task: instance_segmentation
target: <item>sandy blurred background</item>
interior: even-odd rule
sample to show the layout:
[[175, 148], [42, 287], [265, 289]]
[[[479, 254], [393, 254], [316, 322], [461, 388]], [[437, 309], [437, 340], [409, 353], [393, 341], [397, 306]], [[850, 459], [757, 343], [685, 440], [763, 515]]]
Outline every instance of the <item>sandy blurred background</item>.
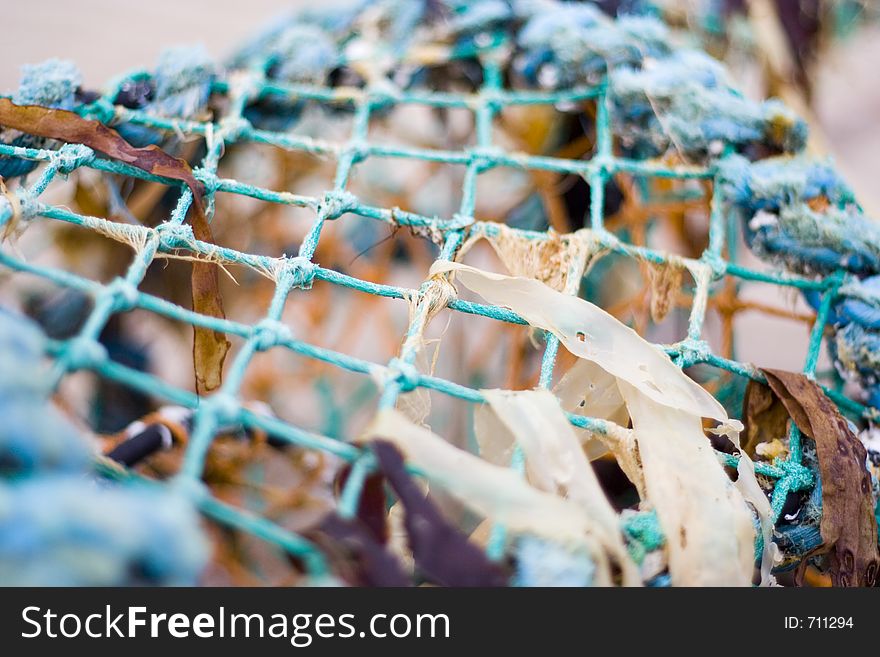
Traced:
[[[3, 2], [4, 37], [0, 42], [0, 90], [11, 90], [17, 83], [19, 65], [59, 56], [75, 60], [83, 72], [88, 87], [99, 88], [110, 78], [130, 68], [151, 66], [162, 49], [170, 45], [201, 42], [220, 59], [275, 16], [307, 4], [301, 0], [248, 0], [244, 2], [220, 2], [209, 0], [148, 0], [144, 2], [103, 0], [43, 0], [39, 3]], [[851, 183], [866, 209], [880, 217], [880, 185], [877, 180], [880, 163], [880, 89], [876, 73], [880, 64], [880, 26], [864, 28], [826, 54], [818, 72], [815, 93], [815, 110], [820, 129], [826, 134], [831, 156]], [[800, 369], [807, 339], [804, 325], [747, 313], [738, 317], [738, 349], [740, 358], [765, 366]], [[790, 308], [804, 309], [803, 303], [770, 287], [762, 285], [754, 291], [764, 301], [768, 295], [780, 295], [771, 301]], [[749, 92], [748, 80], [743, 80], [744, 88]]]
[[304, 0], [248, 0], [241, 2], [202, 0], [46, 0], [36, 3], [3, 1], [4, 38], [0, 42], [0, 88], [5, 90], [17, 84], [19, 65], [53, 57], [63, 57], [75, 60], [83, 72], [87, 85], [100, 86], [110, 78], [128, 69], [152, 65], [162, 50], [169, 45], [203, 43], [215, 57], [221, 58], [233, 51], [240, 42], [257, 31], [274, 17], [307, 4]]

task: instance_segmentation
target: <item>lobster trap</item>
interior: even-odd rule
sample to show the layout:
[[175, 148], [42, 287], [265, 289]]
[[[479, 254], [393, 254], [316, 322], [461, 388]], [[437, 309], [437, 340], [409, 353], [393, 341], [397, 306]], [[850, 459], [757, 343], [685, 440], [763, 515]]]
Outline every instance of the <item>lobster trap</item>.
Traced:
[[[56, 529], [16, 543], [29, 520], [20, 513], [0, 518], [0, 574], [9, 581], [290, 583], [340, 581], [355, 584], [746, 584], [794, 570], [814, 581], [871, 585], [877, 572], [877, 452], [870, 449], [876, 408], [880, 233], [831, 166], [805, 156], [806, 125], [781, 103], [748, 101], [731, 85], [721, 67], [702, 53], [675, 46], [675, 36], [652, 17], [608, 18], [587, 2], [397, 2], [383, 0], [300, 14], [279, 23], [220, 66], [199, 49], [171, 49], [153, 69], [125, 74], [99, 94], [83, 89], [73, 65], [55, 61], [26, 69], [20, 90], [0, 102], [4, 301], [25, 315], [3, 312], [4, 408], [44, 409], [49, 396], [60, 411], [32, 412], [3, 428], [4, 494], [20, 508], [56, 499]], [[754, 311], [780, 317], [807, 336], [801, 374], [763, 370], [738, 358], [737, 317]], [[784, 287], [800, 300], [796, 309], [741, 294], [744, 286]], [[831, 471], [855, 488], [855, 499], [820, 481]], [[64, 560], [71, 543], [89, 553], [88, 566]], [[684, 498], [700, 491], [721, 496], [703, 509]], [[420, 537], [413, 518], [426, 518], [434, 533]], [[100, 523], [91, 508], [109, 509]]]

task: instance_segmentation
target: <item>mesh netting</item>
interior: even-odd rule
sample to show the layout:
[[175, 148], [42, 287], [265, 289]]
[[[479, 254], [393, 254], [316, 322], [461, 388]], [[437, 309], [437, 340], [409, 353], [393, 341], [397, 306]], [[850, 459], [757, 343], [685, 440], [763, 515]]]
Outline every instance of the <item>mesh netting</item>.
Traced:
[[[640, 135], [625, 132], [642, 119], [622, 123], [629, 104], [606, 76], [607, 53], [599, 53], [600, 67], [566, 78], [564, 62], [546, 90], [515, 83], [510, 67], [529, 48], [517, 34], [519, 18], [508, 12], [481, 18], [458, 8], [458, 23], [443, 23], [446, 37], [432, 41], [430, 31], [396, 35], [393, 20], [366, 55], [351, 47], [352, 21], [333, 29], [333, 70], [359, 70], [360, 78], [294, 82], [277, 72], [291, 51], [276, 45], [283, 26], [244, 50], [224, 72], [211, 77], [209, 92], [214, 115], [203, 121], [187, 107], [176, 114], [152, 102], [134, 109], [121, 105], [119, 97], [150, 77], [143, 71], [116, 80], [101, 96], [76, 105], [77, 114], [118, 128], [131, 141], [135, 133], [204, 141], [204, 153], [193, 172], [204, 186], [209, 218], [222, 196], [248, 197], [262, 204], [302, 208], [312, 219], [294, 255], [240, 251], [219, 239], [217, 245], [196, 239], [186, 219], [193, 200], [190, 189], [77, 144], [3, 143], [0, 148], [5, 163], [24, 161], [42, 164], [27, 183], [10, 188], [0, 208], [0, 222], [10, 234], [21, 227], [47, 221], [73, 225], [131, 247], [134, 253], [123, 276], [102, 283], [55, 266], [35, 265], [7, 246], [0, 253], [3, 267], [88, 294], [95, 302], [74, 338], [49, 341], [52, 390], [71, 374], [84, 369], [160, 401], [195, 411], [180, 469], [170, 483], [215, 522], [252, 534], [300, 558], [308, 574], [321, 577], [329, 572], [324, 554], [310, 541], [255, 512], [229, 503], [200, 483], [215, 436], [226, 426], [241, 426], [305, 450], [329, 454], [353, 466], [338, 495], [338, 512], [343, 518], [355, 516], [364, 483], [376, 465], [372, 451], [343, 437], [309, 431], [242, 402], [241, 386], [259, 353], [287, 351], [364, 377], [379, 386], [378, 409], [395, 408], [402, 396], [422, 389], [477, 405], [485, 400], [480, 388], [426, 373], [417, 361], [426, 327], [441, 310], [419, 300], [436, 298], [437, 279], [423, 269], [421, 286], [407, 287], [363, 279], [321, 264], [315, 257], [328, 226], [362, 218], [392, 229], [402, 228], [436, 246], [435, 260], [454, 260], [463, 244], [476, 236], [505, 237], [520, 244], [588, 242], [590, 249], [555, 249], [566, 254], [555, 266], [565, 293], [585, 294], [582, 283], [601, 285], [589, 266], [598, 253], [610, 253], [646, 268], [671, 266], [697, 274], [688, 293], [675, 292], [672, 304], [688, 308], [686, 337], [662, 347], [677, 366], [695, 374], [719, 396], [735, 394], [746, 380], [765, 380], [759, 369], [735, 359], [731, 333], [735, 314], [761, 306], [737, 299], [739, 282], [767, 283], [818, 296], [817, 313], [801, 318], [812, 325], [802, 372], [815, 377], [827, 326], [843, 293], [870, 295], [854, 290], [852, 268], [803, 268], [802, 275], [738, 263], [736, 250], [741, 220], [726, 166], [757, 143], [772, 155], [771, 137], [739, 135], [724, 127], [701, 143], [674, 143], [687, 126], [671, 127], [672, 144], [639, 149]], [[231, 336], [239, 342], [218, 390], [205, 397], [111, 358], [99, 337], [113, 317], [136, 309]], [[302, 340], [283, 322], [284, 309], [301, 304], [317, 281], [386, 299], [406, 301], [413, 310], [397, 355], [379, 364]], [[272, 284], [268, 309], [260, 320], [247, 323], [200, 314], [139, 288], [153, 261], [165, 258], [206, 261], [235, 272], [244, 268]], [[564, 226], [533, 229], [481, 220], [476, 214], [479, 181], [488, 174], [511, 175], [513, 171], [556, 179], [569, 175], [587, 182], [590, 200], [583, 228], [567, 233]], [[53, 180], [86, 169], [157, 184], [177, 195], [173, 211], [155, 226], [84, 214], [41, 200]], [[379, 157], [393, 169], [416, 162], [463, 169], [457, 213], [442, 217], [368, 203], [349, 189], [354, 168]], [[592, 143], [578, 153], [532, 154], [497, 141], [497, 118], [514, 107], [578, 110], [590, 119]], [[260, 145], [335, 162], [332, 187], [315, 194], [245, 182], [218, 174], [226, 155]], [[404, 105], [471, 114], [474, 128], [473, 142], [454, 150], [386, 143], [374, 137], [375, 120]], [[662, 190], [671, 190], [672, 202], [686, 205], [694, 195], [709, 206], [707, 243], [696, 258], [645, 245], [644, 228], [663, 213]], [[756, 473], [770, 486], [773, 512], [778, 517], [790, 493], [813, 489], [816, 471], [805, 463], [800, 432], [792, 427], [785, 457], [755, 462]], [[352, 116], [350, 135], [340, 141], [300, 135], [267, 119], [301, 112], [305, 103]], [[519, 326], [528, 323], [508, 309], [453, 297], [445, 299], [445, 312]], [[608, 189], [625, 178], [642, 209], [625, 222], [608, 209]], [[831, 376], [823, 390], [850, 418], [872, 420], [876, 411], [844, 394], [841, 379]], [[553, 334], [538, 332], [543, 348], [537, 387], [549, 389], [554, 381], [560, 342]], [[456, 62], [466, 62], [478, 84], [472, 91], [432, 84], [432, 74], [442, 78]], [[714, 350], [705, 337], [709, 311], [718, 313], [725, 338]], [[572, 425], [601, 433], [609, 430], [609, 421], [568, 413]], [[610, 45], [626, 65], [654, 45]], [[496, 526], [488, 543], [489, 554], [499, 558], [505, 551], [505, 528]], [[105, 459], [99, 459], [99, 471], [112, 478], [138, 477]], [[393, 75], [401, 70], [427, 71], [421, 82], [400, 84]], [[723, 464], [735, 467], [738, 455], [718, 452]], [[634, 533], [642, 516], [635, 514], [627, 522]], [[514, 455], [512, 467], [523, 470], [522, 455]], [[759, 147], [750, 159], [764, 158]]]

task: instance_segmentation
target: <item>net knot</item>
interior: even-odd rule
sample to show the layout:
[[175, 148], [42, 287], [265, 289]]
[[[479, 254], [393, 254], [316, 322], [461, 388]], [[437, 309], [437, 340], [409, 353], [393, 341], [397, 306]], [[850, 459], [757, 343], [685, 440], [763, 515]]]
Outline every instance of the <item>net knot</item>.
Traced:
[[237, 140], [243, 132], [251, 128], [251, 124], [249, 120], [241, 116], [226, 116], [220, 122], [220, 127], [224, 140], [228, 142], [233, 142]]
[[587, 178], [589, 178], [591, 174], [604, 175], [613, 175], [615, 172], [615, 163], [614, 158], [603, 154], [598, 154], [587, 162], [587, 168], [583, 174]]
[[72, 370], [91, 369], [105, 361], [108, 357], [106, 349], [103, 345], [92, 339], [85, 337], [78, 337], [68, 342], [64, 350], [66, 364]]
[[473, 216], [456, 213], [453, 215], [451, 223], [447, 225], [447, 228], [453, 230], [460, 230], [468, 227], [474, 224], [476, 220]]
[[225, 426], [237, 423], [240, 410], [240, 405], [237, 399], [231, 394], [224, 392], [219, 392], [207, 398], [203, 398], [200, 402], [200, 411], [212, 415], [218, 426]]
[[400, 89], [392, 84], [379, 85], [375, 84], [368, 90], [368, 102], [372, 108], [382, 108], [399, 103], [402, 95]]
[[700, 340], [687, 339], [678, 344], [678, 352], [675, 359], [678, 363], [680, 367], [689, 367], [698, 363], [704, 362], [711, 356], [711, 350], [707, 342]]
[[161, 248], [174, 250], [180, 248], [188, 248], [195, 240], [194, 235], [190, 226], [186, 224], [168, 223], [164, 223], [156, 228], [159, 235]]
[[480, 97], [486, 106], [493, 110], [497, 111], [503, 109], [505, 104], [505, 96], [499, 89], [485, 89], [480, 92]]
[[94, 158], [94, 151], [90, 148], [81, 144], [65, 144], [53, 155], [53, 159], [60, 174], [68, 175], [76, 169], [91, 162]]
[[393, 358], [389, 363], [387, 370], [391, 380], [397, 382], [400, 387], [402, 392], [409, 392], [415, 389], [419, 384], [421, 375], [415, 366], [398, 358]]
[[647, 553], [662, 548], [665, 542], [665, 538], [655, 511], [641, 512], [636, 512], [626, 509], [621, 516], [621, 529], [629, 541], [630, 549], [634, 552], [638, 562], [643, 561]]
[[700, 261], [709, 268], [711, 275], [713, 281], [722, 279], [727, 273], [727, 263], [719, 254], [706, 251], [701, 256]]
[[815, 483], [815, 477], [810, 468], [797, 461], [789, 459], [774, 463], [785, 472], [785, 478], [788, 479], [791, 491], [796, 491], [810, 489]]
[[487, 148], [476, 148], [471, 150], [470, 155], [470, 162], [474, 165], [478, 172], [484, 172], [495, 167], [499, 160], [506, 155], [501, 149], [492, 147]]
[[351, 158], [353, 164], [359, 163], [365, 160], [369, 154], [369, 147], [367, 143], [361, 140], [354, 140], [346, 145], [344, 149], [340, 152], [340, 156], [347, 156]]
[[256, 344], [256, 348], [260, 351], [266, 351], [277, 345], [285, 343], [292, 339], [292, 334], [288, 326], [279, 321], [267, 318], [257, 324], [254, 331], [254, 336]]
[[302, 256], [297, 256], [292, 258], [285, 258], [279, 261], [277, 268], [275, 277], [278, 284], [289, 289], [295, 287], [303, 289], [310, 289], [313, 281], [316, 269], [316, 265], [310, 260]]
[[325, 193], [318, 207], [318, 212], [320, 217], [327, 220], [332, 220], [337, 218], [355, 208], [358, 204], [358, 200], [356, 196], [348, 191], [340, 190], [333, 190]]
[[193, 170], [194, 177], [204, 186], [205, 194], [214, 194], [219, 188], [221, 183], [219, 177], [214, 172], [202, 167], [198, 167]]
[[139, 294], [135, 285], [123, 278], [117, 276], [107, 287], [107, 291], [112, 295], [114, 310], [118, 312], [125, 312], [131, 310], [136, 304]]

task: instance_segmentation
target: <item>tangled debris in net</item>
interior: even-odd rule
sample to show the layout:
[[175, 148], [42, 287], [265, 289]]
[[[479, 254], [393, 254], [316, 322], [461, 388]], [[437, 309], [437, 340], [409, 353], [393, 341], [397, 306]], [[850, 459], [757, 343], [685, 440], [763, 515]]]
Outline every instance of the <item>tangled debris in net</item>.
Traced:
[[[356, 585], [771, 585], [773, 572], [811, 566], [840, 585], [873, 585], [877, 568], [877, 486], [865, 451], [836, 407], [868, 424], [880, 398], [879, 233], [832, 167], [804, 156], [807, 124], [778, 101], [751, 102], [706, 54], [677, 46], [674, 32], [648, 16], [611, 19], [592, 5], [552, 0], [356, 1], [335, 9], [315, 8], [277, 24], [219, 66], [202, 49], [169, 49], [154, 68], [116, 79], [102, 96], [81, 91], [76, 70], [59, 61], [28, 69], [18, 92], [1, 105], [0, 174], [11, 186], [0, 196], [0, 223], [27, 229], [46, 219], [133, 247], [134, 260], [108, 284], [0, 253], [4, 267], [76, 288], [94, 298], [83, 321], [64, 338], [44, 344], [25, 319], [6, 320], [5, 353], [36, 361], [46, 352], [56, 365], [44, 388], [17, 388], [9, 417], [44, 405], [65, 374], [85, 369], [183, 410], [137, 417], [119, 434], [100, 438], [105, 455], [134, 473], [124, 474], [103, 459], [99, 470], [110, 478], [175, 478], [171, 490], [104, 485], [68, 473], [88, 474], [93, 457], [65, 421], [47, 413], [29, 441], [10, 422], [2, 488], [15, 507], [30, 512], [36, 497], [65, 499], [47, 524], [73, 530], [21, 542], [29, 519], [17, 513], [0, 518], [0, 577], [33, 581], [20, 559], [45, 560], [56, 583], [193, 582], [206, 558], [193, 509], [196, 505], [218, 525], [213, 527], [214, 565], [225, 577], [249, 582], [253, 547], [243, 535], [257, 536], [286, 554], [272, 568]], [[702, 335], [708, 307], [723, 278], [737, 276], [798, 288], [818, 312], [804, 375], [781, 375], [716, 355]], [[497, 390], [476, 377], [460, 383], [434, 375], [444, 356], [427, 357], [429, 323], [442, 314], [477, 315], [531, 330], [530, 338], [545, 345], [536, 390]], [[334, 286], [407, 302], [407, 333], [385, 365], [312, 344], [288, 326], [285, 304], [318, 334], [336, 328], [320, 322], [333, 307], [351, 301], [317, 295]], [[547, 229], [555, 209], [540, 198], [547, 222], [503, 226], [477, 219], [477, 178], [503, 170], [575, 177], [581, 221], [565, 232]], [[194, 327], [193, 369], [198, 383], [187, 388], [114, 360], [102, 332], [112, 317], [144, 310]], [[636, 244], [639, 225], [614, 228], [610, 197], [637, 189], [710, 196], [708, 241], [691, 256]], [[580, 295], [583, 282], [614, 254], [644, 266], [656, 325], [675, 315], [686, 296], [687, 337], [662, 347]], [[304, 377], [314, 381], [327, 416], [320, 432], [301, 428], [277, 407], [299, 401], [289, 391], [273, 392], [285, 364], [266, 363], [264, 408], [243, 402], [247, 372], [255, 359], [287, 350], [319, 364]], [[423, 105], [448, 128], [452, 109], [472, 112], [476, 142], [445, 147], [380, 144], [372, 131], [375, 120], [389, 119], [400, 105]], [[442, 180], [432, 168], [462, 166], [462, 205], [440, 215], [401, 208], [394, 176], [410, 164], [426, 168], [420, 187]], [[763, 428], [740, 447], [739, 424], [699, 378], [698, 366], [769, 385], [780, 402], [747, 390], [746, 422]], [[360, 393], [337, 393], [319, 367], [335, 367], [365, 375], [379, 408], [364, 430], [345, 435], [334, 397], [352, 414]], [[303, 234], [264, 220], [259, 211], [224, 229], [217, 195], [310, 213], [313, 223]], [[428, 425], [431, 392], [482, 405], [448, 440]], [[77, 188], [77, 212], [38, 199], [55, 176], [99, 171], [106, 191]], [[145, 290], [151, 263], [159, 257], [188, 260], [192, 298], [174, 296], [187, 277], [158, 279], [171, 288], [171, 299]], [[812, 384], [826, 323], [831, 355], [840, 373], [860, 386], [866, 408], [837, 387]], [[75, 542], [81, 525], [97, 522], [88, 509], [120, 505], [94, 531], [91, 556], [74, 568], [54, 547]], [[756, 272], [730, 262], [732, 244], [725, 250], [725, 220], [737, 222], [754, 254], [782, 272]], [[271, 288], [258, 320], [237, 320], [223, 305], [249, 295], [252, 282], [269, 280]], [[403, 229], [431, 244], [404, 252], [396, 242], [383, 260], [371, 253], [378, 226]], [[493, 121], [516, 119], [511, 107], [524, 107], [522, 142], [541, 148], [506, 148], [493, 136]], [[512, 277], [460, 262], [480, 240], [487, 239]], [[379, 170], [377, 189], [348, 189], [353, 168], [384, 157], [398, 163]], [[281, 173], [265, 171], [246, 158], [245, 146], [272, 146]], [[246, 292], [223, 298], [218, 267], [240, 267]], [[335, 160], [332, 189], [310, 180], [307, 159]], [[376, 312], [353, 304], [346, 332], [374, 338], [365, 325]], [[313, 495], [308, 487], [328, 488], [322, 465], [304, 465], [315, 454], [328, 454], [336, 495]], [[352, 134], [344, 143], [320, 132], [341, 116], [352, 120]], [[420, 285], [389, 283], [389, 270], [410, 268], [424, 276]], [[541, 135], [530, 105], [548, 105], [558, 116]], [[276, 488], [277, 468], [293, 467], [296, 490]], [[226, 245], [253, 223], [252, 252]], [[554, 367], [561, 351], [569, 368], [554, 388]], [[376, 222], [370, 228], [337, 228], [355, 217]], [[242, 343], [224, 368], [228, 336]], [[527, 195], [509, 207], [531, 216]], [[823, 424], [812, 413], [832, 409], [834, 422]], [[321, 123], [312, 135], [308, 124], [319, 105]], [[851, 446], [846, 455], [830, 452], [835, 441]], [[357, 244], [348, 261], [333, 255]]]

